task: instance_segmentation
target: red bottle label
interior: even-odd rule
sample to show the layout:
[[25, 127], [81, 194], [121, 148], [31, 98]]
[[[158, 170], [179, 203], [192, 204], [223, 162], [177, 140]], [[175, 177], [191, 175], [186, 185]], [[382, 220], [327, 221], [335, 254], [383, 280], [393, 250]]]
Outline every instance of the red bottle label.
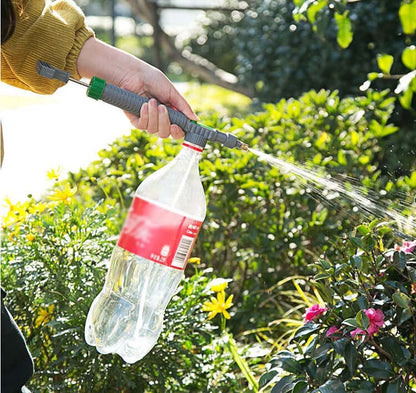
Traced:
[[199, 232], [202, 222], [168, 210], [153, 203], [139, 197], [135, 197], [120, 235], [118, 246], [130, 252], [142, 257], [167, 266], [181, 270], [184, 270]]

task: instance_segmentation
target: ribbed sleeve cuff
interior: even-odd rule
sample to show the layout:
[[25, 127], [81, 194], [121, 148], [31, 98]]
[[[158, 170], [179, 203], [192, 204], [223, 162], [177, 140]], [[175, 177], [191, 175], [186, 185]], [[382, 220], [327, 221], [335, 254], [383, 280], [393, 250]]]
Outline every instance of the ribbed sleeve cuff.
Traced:
[[76, 79], [82, 79], [78, 72], [77, 65], [77, 60], [79, 55], [82, 48], [85, 43], [89, 38], [94, 37], [94, 32], [86, 26], [83, 26], [77, 31], [73, 46], [68, 55], [66, 63], [66, 71], [70, 72], [71, 76]]

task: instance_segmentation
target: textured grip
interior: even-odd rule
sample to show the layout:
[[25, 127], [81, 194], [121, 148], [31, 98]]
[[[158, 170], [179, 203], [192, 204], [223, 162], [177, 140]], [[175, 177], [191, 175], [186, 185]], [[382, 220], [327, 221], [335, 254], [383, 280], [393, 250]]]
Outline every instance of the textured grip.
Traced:
[[[140, 116], [141, 108], [143, 104], [148, 102], [148, 99], [126, 90], [110, 84], [106, 84], [103, 92], [100, 98], [101, 100], [138, 116]], [[169, 107], [167, 107], [170, 121], [172, 124], [176, 124], [185, 132], [190, 129], [191, 122], [184, 114]]]
[[144, 103], [148, 102], [148, 99], [116, 86], [110, 84], [106, 84], [103, 92], [100, 98], [100, 100], [136, 115], [140, 117], [140, 112], [141, 108]]
[[[207, 141], [218, 142], [227, 147], [234, 148], [234, 147], [247, 149], [247, 146], [240, 141], [234, 136], [230, 134], [221, 132], [212, 128], [190, 120], [182, 113], [171, 108], [167, 107], [169, 117], [171, 124], [177, 124], [185, 133], [193, 135], [192, 142], [204, 146]], [[92, 85], [87, 94], [92, 98], [99, 99], [103, 101], [140, 117], [140, 112], [143, 104], [148, 102], [148, 99], [136, 94], [111, 84], [106, 84], [106, 81], [97, 79], [97, 81], [93, 81]]]

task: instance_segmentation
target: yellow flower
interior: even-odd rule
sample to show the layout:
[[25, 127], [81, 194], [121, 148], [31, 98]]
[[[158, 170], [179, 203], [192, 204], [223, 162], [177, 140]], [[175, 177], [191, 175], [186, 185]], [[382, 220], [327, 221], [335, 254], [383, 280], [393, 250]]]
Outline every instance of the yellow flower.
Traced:
[[230, 319], [230, 314], [226, 310], [231, 307], [232, 303], [233, 295], [230, 295], [226, 301], [225, 298], [225, 293], [226, 292], [222, 291], [217, 293], [217, 297], [211, 297], [211, 300], [204, 303], [202, 310], [209, 312], [208, 319], [212, 319], [218, 314], [223, 314], [226, 319]]
[[40, 202], [36, 202], [31, 205], [28, 210], [30, 214], [42, 213], [47, 208], [47, 204]]
[[198, 257], [193, 257], [189, 259], [189, 263], [193, 264], [200, 265], [201, 259]]
[[26, 238], [29, 242], [33, 242], [35, 239], [35, 235], [31, 233], [29, 233], [26, 237]]
[[5, 198], [5, 201], [8, 206], [8, 211], [3, 221], [3, 227], [7, 227], [11, 225], [20, 223], [21, 222], [26, 218], [28, 209], [29, 207], [29, 202], [18, 202], [14, 204], [11, 202], [9, 198]]
[[225, 290], [228, 286], [228, 282], [232, 280], [220, 278], [217, 278], [213, 280], [208, 284], [208, 289], [214, 292], [220, 292]]
[[56, 305], [52, 304], [51, 305], [45, 308], [40, 308], [38, 312], [38, 316], [35, 321], [35, 327], [37, 328], [43, 324], [47, 324], [52, 318], [52, 314], [55, 306]]
[[75, 188], [70, 188], [69, 184], [67, 183], [64, 188], [57, 189], [53, 194], [48, 197], [50, 200], [58, 202], [62, 202], [65, 204], [69, 204], [72, 200], [77, 190], [76, 186]]
[[60, 176], [62, 173], [62, 168], [60, 167], [59, 166], [56, 170], [54, 169], [49, 170], [47, 173], [47, 177], [49, 180], [53, 180], [58, 181]]

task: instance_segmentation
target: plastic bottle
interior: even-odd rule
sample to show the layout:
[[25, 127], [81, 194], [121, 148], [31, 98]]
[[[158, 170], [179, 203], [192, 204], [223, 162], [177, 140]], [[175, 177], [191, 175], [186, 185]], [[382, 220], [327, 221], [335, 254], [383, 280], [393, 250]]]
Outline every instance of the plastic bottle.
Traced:
[[206, 141], [187, 133], [180, 153], [168, 164], [144, 180], [137, 189], [133, 202], [116, 246], [113, 252], [103, 289], [93, 302], [89, 311], [85, 327], [85, 338], [88, 344], [96, 347], [100, 353], [117, 353], [128, 363], [133, 363], [143, 358], [155, 345], [162, 330], [164, 314], [166, 308], [184, 274], [184, 270], [206, 213], [206, 200], [199, 173], [199, 160]]

